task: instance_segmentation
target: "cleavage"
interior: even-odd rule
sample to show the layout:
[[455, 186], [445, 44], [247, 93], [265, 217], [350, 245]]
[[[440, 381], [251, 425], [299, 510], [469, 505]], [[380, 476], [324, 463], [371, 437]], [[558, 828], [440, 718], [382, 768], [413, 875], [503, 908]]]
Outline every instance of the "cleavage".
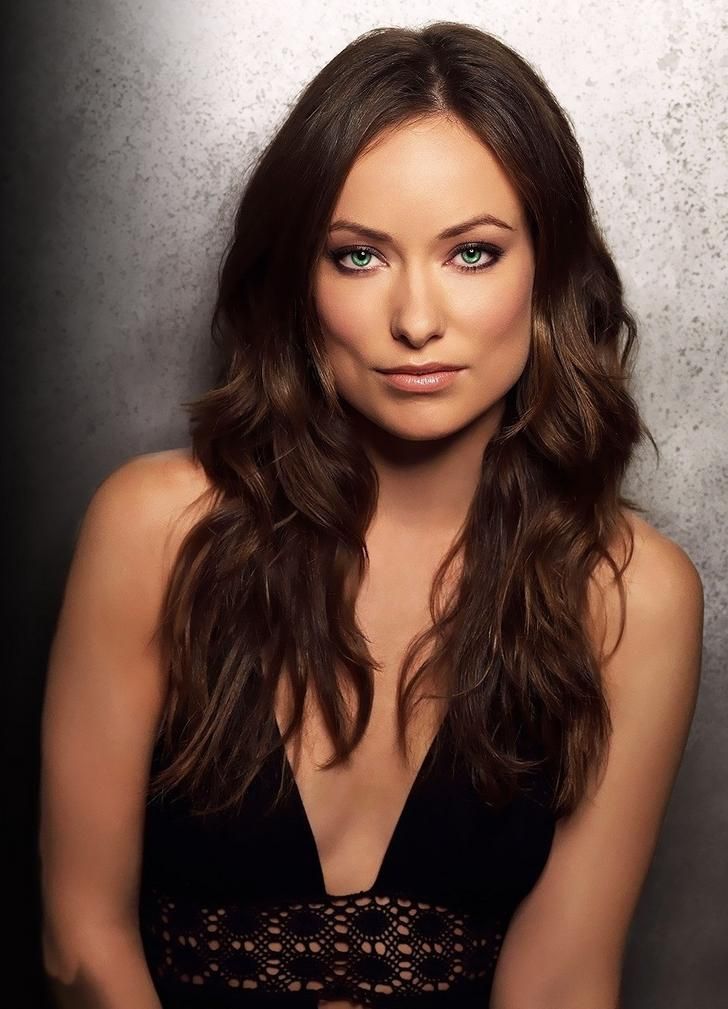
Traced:
[[[377, 708], [377, 698], [364, 736], [346, 764], [324, 770], [319, 766], [333, 754], [333, 748], [320, 716], [309, 703], [304, 719], [302, 734], [288, 741], [285, 754], [288, 771], [293, 775], [296, 796], [305, 824], [317, 851], [322, 884], [327, 895], [350, 896], [370, 891], [377, 884], [396, 839], [397, 829], [406, 816], [418, 782], [441, 724], [441, 715], [431, 700], [424, 716], [425, 701], [416, 707], [419, 716], [410, 731], [412, 753], [410, 766], [406, 766], [396, 744], [394, 712], [391, 706]], [[287, 723], [287, 716], [275, 715], [279, 736]]]

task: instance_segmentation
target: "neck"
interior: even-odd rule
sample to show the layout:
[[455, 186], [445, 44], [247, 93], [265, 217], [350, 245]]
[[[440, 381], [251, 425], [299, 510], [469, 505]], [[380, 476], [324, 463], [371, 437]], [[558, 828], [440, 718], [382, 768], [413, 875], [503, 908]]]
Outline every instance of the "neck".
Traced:
[[396, 529], [403, 533], [453, 535], [463, 524], [480, 480], [483, 453], [490, 439], [498, 431], [506, 403], [502, 400], [465, 427], [443, 438], [425, 441], [408, 440], [393, 435], [357, 412], [354, 423], [379, 479], [379, 496], [373, 525]]

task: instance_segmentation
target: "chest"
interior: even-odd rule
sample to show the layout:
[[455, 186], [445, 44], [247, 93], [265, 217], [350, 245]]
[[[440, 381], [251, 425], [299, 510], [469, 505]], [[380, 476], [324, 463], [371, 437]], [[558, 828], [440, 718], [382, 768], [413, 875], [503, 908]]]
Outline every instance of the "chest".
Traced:
[[[440, 555], [430, 551], [409, 549], [386, 540], [370, 545], [370, 567], [356, 597], [356, 617], [377, 667], [374, 671], [374, 700], [370, 720], [363, 739], [346, 764], [330, 768], [322, 767], [333, 755], [333, 747], [320, 712], [309, 696], [300, 736], [288, 742], [286, 755], [318, 854], [327, 892], [334, 895], [355, 893], [373, 887], [406, 803], [445, 712], [442, 703], [427, 699], [417, 705], [410, 732], [410, 757], [405, 760], [398, 747], [396, 718], [397, 686], [403, 660], [410, 643], [431, 624], [429, 602], [432, 580]], [[287, 724], [292, 705], [286, 674], [280, 677], [275, 716], [280, 732]]]
[[[442, 989], [443, 1005], [486, 1006], [492, 970], [509, 913], [531, 886], [545, 859], [553, 827], [537, 810], [518, 805], [496, 816], [482, 805], [464, 768], [453, 780], [440, 764], [429, 779], [418, 777], [445, 713], [441, 703], [429, 697], [415, 708], [409, 760], [403, 760], [397, 745], [395, 713], [400, 666], [410, 642], [430, 625], [429, 601], [432, 578], [441, 557], [395, 543], [371, 551], [372, 564], [356, 598], [356, 617], [375, 663], [373, 710], [365, 735], [347, 764], [326, 770], [322, 765], [332, 756], [331, 741], [312, 697], [307, 699], [301, 736], [288, 742], [285, 755], [295, 783], [292, 797], [272, 816], [266, 815], [270, 790], [278, 784], [279, 752], [270, 760], [240, 814], [203, 823], [165, 808], [152, 808], [145, 836], [145, 866], [141, 920], [150, 964], [172, 999], [190, 991], [189, 977], [203, 978], [202, 996], [212, 991], [237, 1000], [236, 985], [283, 997], [305, 985], [319, 1009], [353, 1009], [376, 982], [428, 1005], [429, 993]], [[288, 725], [291, 699], [284, 674], [274, 702], [278, 729]]]

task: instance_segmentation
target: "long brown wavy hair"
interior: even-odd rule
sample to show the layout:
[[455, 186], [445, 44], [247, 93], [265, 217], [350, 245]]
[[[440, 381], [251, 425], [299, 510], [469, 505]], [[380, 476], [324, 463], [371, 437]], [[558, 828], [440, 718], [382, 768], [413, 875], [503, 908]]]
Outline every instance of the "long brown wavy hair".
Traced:
[[[150, 780], [153, 793], [184, 785], [197, 813], [219, 812], [240, 802], [262, 763], [280, 743], [273, 714], [276, 685], [285, 665], [295, 706], [283, 743], [300, 729], [307, 691], [313, 690], [336, 752], [327, 767], [343, 762], [361, 739], [372, 711], [374, 662], [355, 616], [355, 599], [369, 559], [364, 537], [377, 506], [378, 481], [333, 384], [312, 295], [312, 277], [338, 195], [355, 158], [386, 130], [437, 113], [455, 117], [476, 133], [502, 163], [522, 201], [535, 252], [531, 350], [525, 369], [507, 396], [501, 427], [484, 450], [479, 483], [462, 528], [435, 575], [430, 596], [431, 626], [413, 639], [400, 670], [397, 717], [400, 746], [407, 753], [407, 728], [418, 688], [435, 669], [440, 697], [449, 697], [446, 731], [486, 801], [498, 806], [518, 793], [530, 771], [545, 766], [552, 774], [552, 802], [558, 816], [572, 810], [607, 753], [611, 725], [597, 656], [585, 628], [588, 582], [598, 562], [605, 561], [618, 581], [624, 628], [623, 572], [635, 544], [622, 508], [645, 511], [619, 491], [636, 444], [650, 435], [627, 388], [638, 327], [624, 301], [621, 280], [595, 217], [583, 171], [583, 160], [568, 117], [533, 67], [500, 40], [464, 23], [437, 22], [418, 30], [390, 27], [368, 31], [346, 47], [305, 87], [252, 168], [236, 212], [234, 232], [223, 258], [211, 331], [222, 361], [214, 388], [185, 405], [190, 413], [193, 456], [204, 469], [213, 492], [210, 509], [185, 535], [171, 573], [158, 632], [169, 674], [169, 694], [157, 736], [171, 760]], [[462, 562], [454, 591], [442, 593], [456, 558]], [[353, 717], [341, 688], [346, 680], [356, 699]], [[617, 540], [627, 546], [621, 566], [611, 552]]]

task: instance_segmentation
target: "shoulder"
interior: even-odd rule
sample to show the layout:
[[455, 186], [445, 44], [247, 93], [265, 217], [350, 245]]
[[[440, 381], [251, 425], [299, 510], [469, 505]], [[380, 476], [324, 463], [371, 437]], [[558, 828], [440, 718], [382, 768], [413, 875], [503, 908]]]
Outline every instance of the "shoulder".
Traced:
[[696, 703], [701, 672], [704, 604], [702, 583], [698, 570], [684, 548], [630, 510], [624, 514], [633, 534], [634, 546], [624, 572], [624, 607], [622, 611], [617, 583], [602, 573], [602, 606], [592, 611], [591, 630], [599, 629], [600, 671], [613, 725], [612, 745], [619, 747], [630, 735], [635, 744], [641, 745], [646, 760], [652, 745], [654, 759], [664, 761], [664, 788], [676, 770], [686, 739]]
[[[661, 642], [687, 647], [702, 635], [703, 603], [703, 585], [698, 569], [684, 548], [657, 529], [635, 512], [625, 509], [623, 513], [625, 531], [630, 531], [631, 545], [624, 538], [616, 545], [613, 554], [615, 561], [623, 571], [624, 610], [619, 586], [609, 565], [602, 560], [596, 567], [590, 582], [587, 616], [588, 628], [599, 654], [608, 658], [613, 649], [635, 655], [652, 648]], [[608, 660], [604, 670], [606, 674], [611, 667]]]
[[107, 474], [96, 489], [94, 497], [98, 500], [113, 501], [121, 498], [143, 504], [154, 513], [168, 515], [187, 508], [209, 495], [212, 488], [203, 468], [193, 459], [191, 449], [184, 447], [143, 454], [131, 457]]
[[660, 586], [668, 604], [678, 593], [686, 596], [702, 592], [702, 583], [697, 568], [683, 547], [656, 529], [635, 512], [625, 509], [623, 514], [634, 535], [634, 554], [627, 568], [627, 579], [633, 591], [645, 596], [650, 595], [654, 602], [655, 593], [648, 594], [648, 589]]
[[105, 508], [149, 528], [178, 521], [183, 514], [194, 511], [203, 512], [211, 503], [213, 488], [202, 466], [194, 460], [190, 448], [176, 448], [131, 457], [105, 476], [94, 492], [91, 504], [96, 508]]
[[107, 557], [113, 555], [124, 557], [127, 565], [136, 564], [138, 577], [149, 571], [164, 581], [184, 535], [212, 506], [213, 488], [202, 467], [194, 460], [190, 448], [176, 448], [130, 457], [106, 475], [94, 490], [80, 526], [78, 547]]

